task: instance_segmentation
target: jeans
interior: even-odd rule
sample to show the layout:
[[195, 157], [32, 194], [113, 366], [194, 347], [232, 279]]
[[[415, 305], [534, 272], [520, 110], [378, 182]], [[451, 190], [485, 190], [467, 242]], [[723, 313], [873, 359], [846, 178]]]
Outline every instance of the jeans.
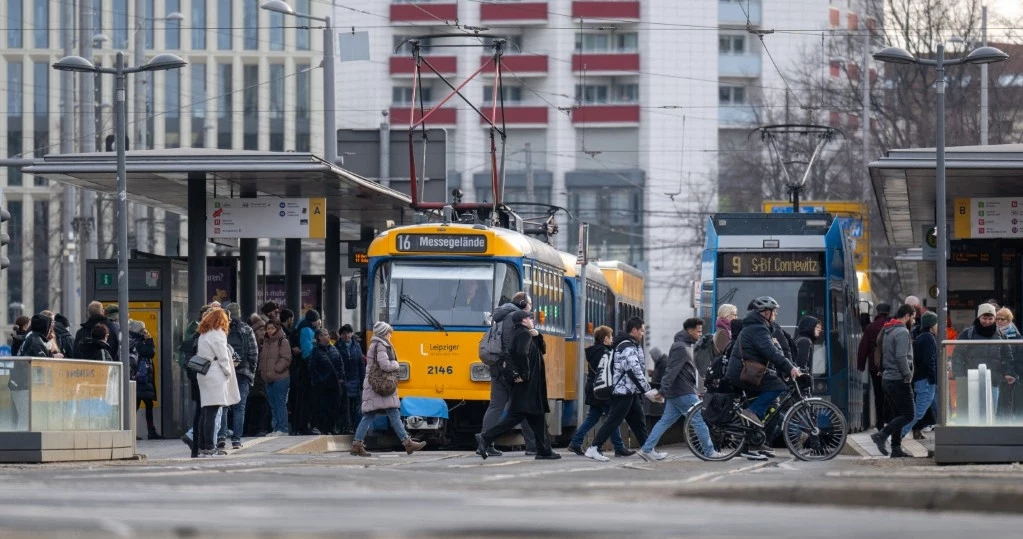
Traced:
[[920, 429], [925, 425], [916, 425], [935, 401], [936, 385], [931, 383], [927, 379], [923, 379], [913, 383], [913, 389], [915, 397], [915, 410], [913, 420], [902, 429], [901, 436], [904, 437], [914, 428]]
[[902, 433], [905, 426], [914, 420], [915, 408], [912, 385], [901, 380], [882, 380], [884, 392], [888, 397], [895, 415], [892, 419], [880, 432], [885, 439], [891, 436], [891, 445], [893, 450], [901, 449]]
[[[608, 407], [606, 403], [598, 401], [597, 403], [589, 406], [587, 414], [583, 422], [578, 426], [576, 431], [571, 440], [570, 445], [580, 447], [583, 442], [585, 436], [596, 424], [602, 416], [606, 415], [608, 411]], [[610, 440], [616, 451], [625, 449], [624, 443], [621, 437], [620, 430], [616, 428], [610, 436]]]
[[764, 418], [768, 408], [772, 402], [782, 394], [785, 392], [781, 391], [765, 391], [760, 393], [752, 403], [747, 407], [752, 411], [760, 418]]
[[289, 433], [290, 428], [288, 422], [287, 406], [286, 406], [290, 383], [290, 377], [283, 380], [267, 383], [266, 388], [267, 397], [271, 411], [272, 421], [272, 431], [277, 432]]
[[409, 436], [405, 430], [401, 417], [399, 408], [389, 408], [384, 410], [377, 410], [370, 412], [363, 413], [362, 417], [359, 423], [354, 436], [354, 441], [359, 442], [364, 441], [365, 437], [376, 418], [381, 415], [387, 415], [390, 426], [401, 442], [409, 438]]
[[636, 393], [632, 395], [613, 395], [609, 402], [609, 410], [605, 422], [598, 431], [590, 445], [599, 448], [607, 441], [613, 431], [617, 430], [623, 420], [627, 423], [641, 445], [647, 441], [647, 433], [644, 412], [640, 401], [642, 397]]
[[548, 436], [546, 435], [547, 429], [545, 421], [545, 415], [541, 413], [534, 414], [522, 412], [508, 412], [499, 423], [481, 433], [484, 444], [488, 446], [497, 438], [508, 431], [523, 423], [528, 424], [530, 429], [535, 433], [540, 433], [540, 437], [536, 440], [537, 444], [535, 448], [538, 455], [551, 455], [553, 452], [550, 445]]
[[[490, 403], [484, 415], [481, 430], [484, 432], [494, 427], [504, 418], [511, 398], [511, 386], [501, 375], [494, 376], [492, 368], [491, 393]], [[527, 451], [536, 451], [536, 435], [525, 420], [519, 425], [524, 439]]]
[[[642, 451], [649, 453], [654, 450], [662, 435], [700, 400], [697, 394], [688, 394], [666, 399], [664, 411], [660, 419], [653, 427], [646, 442], [642, 445]], [[714, 449], [710, 434], [701, 414], [697, 414], [693, 419], [693, 424], [703, 451], [709, 455]]]
[[248, 395], [253, 383], [244, 378], [238, 378], [238, 386], [240, 398], [239, 402], [235, 404], [224, 408], [230, 411], [230, 423], [226, 418], [221, 423], [218, 433], [218, 439], [227, 439], [228, 425], [230, 425], [230, 437], [233, 442], [240, 442], [244, 429], [245, 411]]

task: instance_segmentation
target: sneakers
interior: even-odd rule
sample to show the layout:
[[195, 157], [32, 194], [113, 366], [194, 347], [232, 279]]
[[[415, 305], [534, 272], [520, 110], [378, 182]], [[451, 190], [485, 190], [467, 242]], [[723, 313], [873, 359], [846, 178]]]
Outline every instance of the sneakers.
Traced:
[[901, 447], [893, 447], [890, 454], [890, 458], [913, 458], [913, 455], [910, 454], [903, 451]]
[[183, 435], [182, 435], [180, 439], [184, 443], [190, 447], [191, 447], [193, 442], [191, 438], [189, 437], [187, 433]]
[[636, 454], [636, 451], [625, 448], [615, 449], [615, 457], [628, 457]]
[[484, 460], [488, 458], [488, 444], [486, 444], [483, 438], [481, 433], [476, 433], [475, 437], [477, 444], [476, 454], [480, 456]]
[[226, 447], [226, 439], [218, 439], [217, 444], [217, 449], [225, 449]]
[[557, 460], [562, 458], [562, 456], [555, 452], [548, 454], [538, 454], [535, 456], [535, 460]]
[[660, 453], [655, 450], [648, 452], [641, 449], [637, 454], [641, 458], [646, 461], [650, 462], [663, 460], [668, 455], [665, 453]]
[[774, 450], [765, 446], [761, 446], [754, 451], [768, 458], [776, 458], [776, 454]]
[[934, 426], [933, 425], [929, 425], [925, 427], [922, 430], [923, 433], [929, 433], [933, 431], [934, 430]]
[[884, 456], [888, 456], [889, 452], [885, 446], [886, 438], [887, 438], [882, 432], [878, 432], [870, 435], [871, 440], [874, 442], [880, 453]]
[[240, 449], [244, 446], [243, 445], [241, 441], [232, 441], [232, 449], [236, 450]]
[[585, 457], [601, 462], [607, 462], [611, 460], [602, 454], [602, 452], [595, 446], [591, 446], [585, 451], [584, 455]]
[[708, 453], [705, 455], [709, 458], [714, 459], [722, 459], [726, 457], [726, 454], [720, 452], [716, 450], [713, 450]]
[[762, 422], [755, 412], [747, 408], [741, 411], [739, 415], [743, 419], [747, 421], [753, 425], [759, 427], [764, 427]]
[[585, 456], [585, 454], [581, 447], [577, 445], [569, 444], [567, 447], [568, 450], [575, 454], [579, 456]]
[[499, 457], [503, 455], [503, 452], [499, 450], [492, 444], [486, 449], [486, 451], [489, 457], [490, 456]]
[[761, 454], [758, 448], [752, 448], [746, 447], [739, 455], [749, 460], [754, 461], [768, 461], [768, 456]]
[[537, 451], [533, 450], [534, 451], [527, 450], [524, 452], [525, 456], [537, 456]]
[[280, 431], [276, 431], [268, 434], [267, 437], [275, 437], [288, 436], [287, 432]]

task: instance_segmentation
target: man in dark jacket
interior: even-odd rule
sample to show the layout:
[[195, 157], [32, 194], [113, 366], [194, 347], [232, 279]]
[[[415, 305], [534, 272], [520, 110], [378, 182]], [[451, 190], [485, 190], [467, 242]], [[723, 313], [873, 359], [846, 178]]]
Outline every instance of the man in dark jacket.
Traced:
[[310, 387], [313, 401], [315, 405], [312, 411], [313, 422], [322, 434], [336, 434], [341, 406], [340, 397], [340, 388], [345, 379], [345, 372], [344, 363], [337, 348], [331, 345], [329, 331], [324, 328], [318, 328], [314, 335], [316, 343], [313, 347], [309, 360]]
[[[595, 329], [593, 334], [595, 343], [585, 349], [586, 360], [588, 366], [585, 384], [585, 403], [588, 407], [587, 415], [582, 423], [577, 428], [568, 446], [569, 450], [580, 456], [584, 456], [584, 452], [581, 446], [586, 435], [607, 412], [607, 402], [595, 398], [593, 394], [593, 387], [600, 362], [605, 355], [613, 352], [612, 343], [613, 330], [607, 326], [600, 326]], [[610, 440], [618, 457], [627, 457], [636, 453], [626, 448], [620, 434], [620, 430], [616, 429], [611, 435]]]
[[[235, 368], [236, 377], [240, 398], [239, 402], [229, 407], [232, 449], [242, 449], [241, 437], [244, 430], [246, 405], [249, 393], [254, 382], [254, 377], [258, 360], [258, 347], [253, 330], [242, 318], [239, 304], [233, 302], [226, 305], [225, 309], [230, 315], [229, 330], [227, 336], [228, 343], [232, 348], [240, 361]], [[218, 442], [225, 440], [228, 428], [228, 421], [222, 421]]]
[[[660, 385], [659, 392], [665, 400], [665, 409], [660, 419], [653, 427], [646, 441], [638, 453], [646, 461], [663, 460], [667, 453], [656, 452], [655, 448], [662, 435], [700, 401], [698, 394], [699, 374], [692, 347], [701, 338], [702, 320], [698, 318], [690, 318], [683, 323], [683, 330], [677, 333], [665, 361], [661, 363]], [[698, 450], [711, 457], [723, 456], [715, 450], [701, 413], [692, 419], [701, 446]]]
[[354, 330], [350, 324], [344, 324], [340, 330], [340, 339], [336, 344], [344, 366], [345, 376], [342, 417], [342, 433], [353, 433], [361, 418], [361, 395], [362, 387], [366, 374], [366, 363], [364, 359], [362, 350], [357, 340], [353, 338]]
[[[745, 419], [756, 426], [763, 426], [761, 421], [768, 407], [776, 398], [787, 390], [787, 386], [776, 373], [797, 377], [802, 373], [782, 354], [782, 346], [772, 336], [772, 327], [779, 305], [773, 298], [765, 296], [754, 300], [754, 310], [749, 311], [743, 321], [743, 329], [729, 359], [727, 377], [732, 385], [746, 390], [759, 392], [758, 396], [741, 415]], [[751, 386], [740, 381], [744, 361], [754, 361], [769, 368], [758, 386]]]
[[[1017, 382], [1017, 375], [1009, 343], [1005, 345], [989, 345], [971, 346], [967, 344], [956, 346], [951, 359], [952, 371], [957, 383], [957, 414], [960, 419], [968, 417], [968, 384], [967, 375], [969, 370], [978, 368], [980, 364], [985, 364], [990, 377], [992, 392], [992, 402], [997, 404], [1001, 388], [1007, 388]], [[995, 323], [996, 308], [986, 302], [978, 307], [978, 315], [973, 324], [959, 333], [957, 340], [1004, 340], [1005, 336], [998, 329]]]
[[87, 306], [87, 320], [82, 324], [76, 333], [73, 345], [75, 353], [73, 357], [82, 357], [79, 348], [80, 343], [87, 338], [91, 337], [93, 327], [97, 324], [102, 323], [107, 326], [110, 331], [110, 336], [108, 341], [114, 361], [119, 361], [119, 339], [120, 335], [114, 331], [114, 327], [106, 315], [102, 303], [94, 301]]
[[536, 435], [536, 460], [548, 460], [561, 459], [560, 455], [552, 451], [548, 437], [545, 416], [549, 411], [545, 367], [543, 355], [546, 350], [543, 337], [533, 328], [532, 313], [522, 308], [511, 315], [514, 326], [512, 333], [506, 368], [510, 370], [507, 376], [513, 384], [507, 415], [494, 426], [476, 435], [477, 443], [477, 454], [486, 460], [493, 441], [506, 432], [514, 428], [524, 421], [528, 423]]
[[882, 328], [889, 319], [892, 307], [886, 303], [879, 303], [876, 308], [877, 313], [874, 319], [863, 331], [857, 354], [857, 366], [860, 371], [868, 370], [870, 375], [876, 421], [874, 426], [880, 431], [890, 419], [891, 412], [883, 392], [879, 365], [875, 365], [873, 360], [878, 336]]
[[[512, 384], [506, 378], [499, 365], [490, 366], [491, 384], [490, 402], [482, 421], [482, 428], [484, 432], [494, 427], [501, 419], [509, 405], [512, 391]], [[492, 316], [494, 322], [503, 325], [502, 332], [502, 352], [510, 350], [514, 334], [515, 324], [511, 315], [521, 311], [530, 312], [532, 308], [532, 300], [526, 292], [517, 292], [512, 298], [512, 302], [503, 304], [496, 308]], [[537, 454], [536, 435], [527, 422], [523, 421], [521, 425], [521, 433], [525, 442], [527, 456]], [[503, 453], [492, 446], [488, 448], [488, 456], [499, 456]]]
[[40, 314], [32, 316], [29, 328], [30, 332], [26, 335], [25, 340], [19, 351], [19, 356], [26, 357], [52, 357], [49, 345], [49, 335], [53, 322], [48, 316]]
[[882, 358], [882, 380], [883, 388], [894, 412], [892, 420], [881, 430], [870, 436], [883, 456], [889, 454], [884, 443], [891, 437], [891, 458], [911, 457], [901, 449], [902, 428], [914, 420], [914, 398], [912, 389], [913, 367], [913, 343], [910, 331], [916, 316], [916, 309], [908, 304], [903, 304], [896, 312], [895, 317], [883, 326], [881, 334]]
[[75, 350], [74, 345], [74, 338], [70, 330], [70, 321], [63, 315], [59, 313], [54, 316], [54, 336], [59, 349], [65, 358], [73, 358]]

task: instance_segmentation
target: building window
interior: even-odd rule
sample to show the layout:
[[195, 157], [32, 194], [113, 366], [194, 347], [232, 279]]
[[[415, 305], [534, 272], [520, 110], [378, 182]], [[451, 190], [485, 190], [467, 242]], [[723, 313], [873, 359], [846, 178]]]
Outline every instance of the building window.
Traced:
[[[522, 100], [522, 87], [518, 86], [501, 86], [502, 92], [505, 103], [520, 103]], [[484, 103], [493, 104], [493, 86], [489, 85], [484, 87]]]
[[742, 105], [747, 104], [746, 95], [746, 88], [739, 86], [731, 86], [723, 85], [719, 87], [719, 105]]
[[13, 323], [16, 317], [24, 314], [24, 301], [22, 284], [24, 275], [23, 235], [24, 231], [24, 205], [22, 200], [7, 200], [5, 204], [11, 216], [8, 228], [8, 232], [12, 240], [8, 247], [8, 257], [10, 261], [10, 266], [7, 271], [8, 298], [9, 312], [9, 323]]
[[114, 49], [126, 49], [128, 46], [128, 0], [113, 0], [113, 27], [112, 31], [113, 45]]
[[244, 65], [243, 70], [243, 150], [258, 150], [259, 102], [258, 90], [259, 86], [259, 70], [258, 65]]
[[206, 125], [206, 102], [207, 98], [206, 85], [206, 65], [199, 63], [192, 63], [191, 68], [191, 147], [202, 148], [206, 145], [205, 139]]
[[258, 21], [259, 2], [255, 1], [248, 1], [243, 4], [243, 20], [244, 50], [258, 50], [259, 41], [258, 32], [259, 34]]
[[218, 73], [217, 102], [217, 128], [218, 132], [217, 141], [217, 148], [222, 149], [232, 149], [232, 135], [233, 131], [232, 126], [232, 118], [233, 114], [232, 101], [233, 92], [232, 73], [232, 65], [229, 63], [225, 64], [218, 64], [217, 69]]
[[[69, 9], [73, 9], [74, 4], [71, 2], [65, 2], [60, 2], [60, 20], [63, 21], [65, 20], [65, 15]], [[65, 42], [63, 32], [58, 31], [57, 33], [58, 35], [59, 47], [62, 48], [65, 46]], [[78, 12], [76, 12], [72, 17], [76, 17]]]
[[[166, 48], [172, 50], [181, 49], [180, 28], [180, 21], [175, 20], [171, 20], [164, 18]], [[180, 0], [166, 0], [166, 13], [180, 12]]]
[[608, 85], [591, 84], [585, 85], [576, 85], [576, 100], [584, 104], [633, 104], [638, 102], [639, 96], [638, 84], [622, 84], [612, 83]]
[[719, 38], [719, 52], [722, 54], [744, 54], [747, 52], [746, 41], [746, 36], [740, 35], [721, 35]]
[[270, 122], [270, 151], [284, 151], [285, 137], [284, 125], [285, 85], [284, 64], [270, 64], [270, 112], [269, 116]]
[[[432, 96], [432, 89], [428, 87], [417, 89], [414, 93], [414, 88], [410, 87], [394, 87], [392, 90], [392, 104], [397, 105], [410, 105], [414, 104], [418, 105], [421, 96], [423, 103], [430, 104]], [[413, 95], [415, 92], [415, 103], [413, 103]]]
[[[642, 189], [602, 187], [604, 188], [575, 188], [570, 192], [569, 209], [579, 220], [589, 222], [591, 226], [591, 243], [595, 243], [591, 249], [594, 255], [603, 259], [622, 260], [633, 265], [642, 260], [643, 233], [642, 222]], [[569, 226], [569, 244], [578, 241], [577, 229]], [[601, 239], [599, 244], [593, 242], [594, 233]]]
[[589, 53], [634, 53], [638, 51], [638, 34], [634, 32], [612, 33], [590, 33], [576, 34], [576, 39], [575, 48], [576, 52]]
[[233, 28], [232, 19], [232, 1], [220, 1], [215, 4], [217, 4], [217, 46], [219, 50], [232, 50], [232, 32]]
[[[34, 62], [33, 67], [33, 139], [33, 153], [35, 157], [43, 157], [49, 153], [49, 81], [50, 67], [48, 62]], [[46, 185], [46, 178], [35, 177], [35, 185]]]
[[295, 151], [306, 152], [311, 151], [310, 130], [309, 124], [311, 117], [311, 79], [310, 66], [307, 64], [298, 64], [296, 67], [296, 118]]
[[181, 117], [180, 113], [181, 91], [181, 73], [179, 69], [165, 70], [165, 81], [164, 92], [165, 104], [164, 108], [165, 112], [165, 147], [170, 148], [176, 148], [181, 146]]
[[[309, 28], [298, 28], [296, 31], [296, 49], [301, 50], [310, 50], [310, 32]], [[298, 13], [311, 14], [311, 0], [299, 0], [294, 4]]]
[[276, 51], [280, 51], [284, 50], [284, 17], [282, 13], [272, 12], [269, 15], [269, 32], [270, 50]]
[[[143, 76], [146, 78], [145, 87], [146, 97], [145, 95], [146, 107], [146, 111], [147, 149], [153, 149], [155, 146], [155, 111], [154, 76], [154, 72], [147, 72], [140, 74], [134, 76]], [[101, 76], [97, 81], [102, 80]]]
[[154, 22], [155, 12], [155, 0], [146, 0], [145, 13], [145, 47], [148, 49], [153, 49], [155, 41], [155, 26]]
[[33, 307], [36, 312], [50, 307], [49, 289], [50, 271], [50, 261], [49, 250], [50, 236], [49, 201], [38, 200], [33, 203], [34, 214], [33, 225], [33, 253], [34, 265], [33, 270], [35, 286], [33, 292]]
[[92, 28], [94, 35], [102, 33], [103, 27], [103, 0], [92, 0], [92, 8], [91, 12], [92, 16]]
[[7, 13], [7, 17], [6, 26], [8, 27], [7, 34], [7, 46], [10, 48], [21, 48], [23, 45], [23, 7], [22, 0], [8, 0]]
[[206, 49], [206, 0], [192, 0], [191, 18], [190, 25], [192, 26], [191, 35], [191, 48], [194, 50], [202, 50]]
[[50, 28], [49, 19], [49, 2], [37, 0], [34, 4], [34, 44], [35, 48], [45, 49], [49, 47], [49, 32]]
[[[7, 75], [6, 81], [7, 93], [7, 157], [12, 158], [20, 157], [23, 152], [23, 145], [24, 127], [23, 123], [24, 103], [23, 88], [24, 90], [23, 64], [19, 62], [8, 62], [6, 71]], [[22, 186], [22, 174], [19, 167], [8, 167], [8, 186]]]

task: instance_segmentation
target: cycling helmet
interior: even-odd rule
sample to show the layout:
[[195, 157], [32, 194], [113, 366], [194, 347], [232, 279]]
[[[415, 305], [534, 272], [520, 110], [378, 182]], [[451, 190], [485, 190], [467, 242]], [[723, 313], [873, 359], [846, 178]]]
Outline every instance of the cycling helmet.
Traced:
[[752, 304], [755, 311], [760, 312], [767, 310], [777, 310], [780, 306], [774, 298], [767, 296], [762, 296], [754, 300]]

